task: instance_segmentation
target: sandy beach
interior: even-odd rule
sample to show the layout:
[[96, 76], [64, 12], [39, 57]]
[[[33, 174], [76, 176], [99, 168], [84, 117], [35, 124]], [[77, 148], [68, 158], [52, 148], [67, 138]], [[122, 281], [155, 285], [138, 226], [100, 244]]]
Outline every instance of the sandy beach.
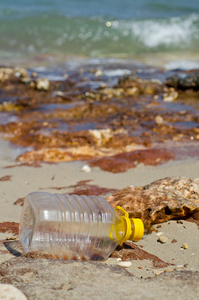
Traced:
[[[182, 176], [195, 178], [199, 177], [199, 162], [193, 158], [178, 162], [170, 162], [160, 166], [148, 166], [140, 165], [123, 173], [115, 174], [103, 171], [96, 167], [92, 168], [89, 173], [83, 172], [81, 167], [85, 166], [85, 162], [66, 162], [55, 164], [43, 164], [39, 167], [21, 166], [16, 166], [16, 162], [12, 160], [10, 154], [10, 158], [1, 158], [0, 169], [1, 187], [1, 201], [0, 224], [7, 224], [7, 229], [1, 227], [0, 238], [0, 277], [2, 283], [11, 283], [24, 292], [28, 299], [44, 299], [43, 297], [68, 299], [69, 295], [71, 299], [76, 299], [80, 296], [78, 286], [81, 286], [81, 297], [86, 300], [89, 294], [92, 299], [104, 299], [105, 295], [112, 299], [121, 299], [122, 295], [127, 299], [130, 292], [133, 299], [156, 299], [168, 297], [168, 283], [170, 299], [181, 299], [197, 297], [198, 289], [195, 284], [198, 278], [199, 259], [198, 254], [198, 225], [184, 220], [179, 222], [175, 220], [154, 226], [155, 231], [150, 234], [144, 236], [142, 240], [135, 244], [140, 250], [152, 255], [146, 258], [130, 260], [130, 265], [126, 268], [120, 267], [118, 258], [110, 258], [104, 262], [97, 263], [87, 262], [89, 263], [76, 262], [68, 263], [57, 260], [55, 264], [52, 260], [23, 258], [23, 252], [17, 237], [16, 228], [10, 223], [10, 229], [7, 222], [12, 222], [19, 223], [22, 210], [20, 199], [24, 198], [29, 192], [36, 191], [58, 192], [63, 193], [73, 192], [82, 181], [87, 185], [83, 187], [89, 189], [94, 185], [97, 192], [99, 188], [103, 188], [104, 195], [111, 195], [115, 189], [121, 189], [129, 185], [142, 186], [158, 179], [170, 176]], [[37, 276], [42, 276], [41, 266], [46, 262], [50, 284], [44, 292], [45, 282], [42, 288], [37, 282], [34, 273], [37, 268]], [[73, 274], [69, 286], [67, 276], [60, 279], [55, 283], [51, 269], [52, 264], [55, 271]], [[23, 280], [21, 276], [21, 268], [28, 268], [31, 276]], [[159, 243], [158, 238], [162, 235], [169, 239], [165, 244]], [[92, 281], [85, 282], [84, 276], [92, 277]], [[108, 292], [107, 281], [112, 286]], [[63, 284], [67, 286], [67, 290], [60, 288]], [[189, 249], [182, 249], [185, 242]], [[7, 273], [3, 272], [5, 265], [8, 269]], [[53, 287], [60, 286], [56, 292]], [[191, 284], [187, 278], [193, 278]], [[101, 296], [97, 295], [100, 288]], [[78, 276], [74, 272], [78, 269]], [[17, 274], [15, 278], [10, 274]], [[31, 287], [35, 286], [34, 293]], [[175, 285], [170, 283], [175, 280]], [[22, 257], [16, 257], [21, 253]], [[122, 286], [116, 289], [116, 285]], [[157, 262], [162, 261], [158, 266]], [[128, 275], [133, 275], [132, 279]], [[135, 293], [135, 288], [139, 293]]]
[[[149, 76], [151, 68], [144, 66], [142, 72], [137, 69], [139, 76], [132, 75], [133, 65], [128, 72], [123, 64], [112, 70], [107, 65], [103, 70], [86, 65], [81, 70], [71, 72], [66, 77], [50, 80], [48, 72], [44, 78], [38, 73], [21, 68], [2, 68], [0, 115], [0, 195], [1, 199], [0, 220], [0, 283], [11, 284], [18, 288], [30, 299], [79, 299], [81, 285], [81, 298], [86, 299], [122, 299], [144, 299], [168, 299], [168, 286], [170, 299], [196, 299], [199, 291], [197, 286], [199, 261], [198, 256], [198, 208], [196, 199], [196, 207], [181, 218], [174, 210], [174, 218], [165, 223], [161, 221], [152, 226], [150, 235], [146, 233], [138, 243], [126, 242], [122, 249], [116, 249], [105, 262], [86, 262], [54, 259], [38, 256], [25, 256], [18, 237], [18, 230], [24, 199], [29, 192], [42, 191], [53, 193], [68, 193], [92, 195], [101, 195], [106, 198], [128, 187], [143, 187], [155, 181], [166, 178], [187, 178], [187, 182], [199, 178], [198, 117], [198, 100], [197, 71], [182, 72], [183, 80], [177, 75], [166, 80], [166, 70], [158, 69]], [[198, 185], [197, 191], [188, 185], [187, 190], [190, 195], [198, 195]], [[183, 198], [183, 208], [185, 212], [189, 200], [188, 196]], [[196, 219], [189, 220], [194, 212]], [[178, 206], [178, 197], [174, 194]], [[59, 275], [54, 279], [54, 272]], [[161, 236], [165, 242], [159, 241]], [[144, 80], [144, 76], [151, 77]]]
[[[197, 0], [156, 1], [152, 0], [134, 1], [111, 0], [107, 1], [73, 0], [42, 1], [38, 0], [20, 1], [0, 1], [0, 246], [0, 300], [41, 300], [45, 299], [96, 300], [144, 300], [183, 300], [199, 298], [199, 236], [199, 55], [199, 6]], [[25, 197], [33, 191], [66, 194], [78, 196], [52, 197], [59, 207], [63, 206], [62, 200], [68, 197], [71, 207], [85, 206], [87, 213], [76, 212], [69, 217], [75, 220], [90, 220], [87, 224], [63, 226], [49, 221], [51, 236], [47, 231], [31, 234], [25, 221], [25, 242], [30, 252], [24, 251], [20, 241], [19, 228]], [[79, 195], [92, 196], [103, 196], [114, 210], [119, 204], [126, 211], [129, 218], [141, 218], [144, 225], [144, 235], [138, 242], [132, 241], [136, 231], [130, 227], [133, 221], [122, 219], [122, 208], [119, 212], [120, 219], [103, 199], [98, 204], [98, 216], [89, 208], [94, 206], [85, 196], [80, 202]], [[28, 247], [30, 236], [33, 240], [38, 238], [42, 245], [47, 238], [47, 248], [40, 250]], [[95, 224], [96, 220], [111, 220], [111, 224]], [[111, 214], [103, 214], [102, 202], [110, 210]], [[82, 247], [85, 231], [92, 236], [86, 238], [86, 246]], [[106, 245], [112, 246], [110, 255], [105, 253]], [[113, 214], [118, 221], [113, 227]], [[70, 230], [78, 227], [78, 235]], [[56, 238], [56, 248], [50, 241]], [[45, 208], [43, 215], [50, 216]], [[123, 244], [116, 246], [122, 238]]]

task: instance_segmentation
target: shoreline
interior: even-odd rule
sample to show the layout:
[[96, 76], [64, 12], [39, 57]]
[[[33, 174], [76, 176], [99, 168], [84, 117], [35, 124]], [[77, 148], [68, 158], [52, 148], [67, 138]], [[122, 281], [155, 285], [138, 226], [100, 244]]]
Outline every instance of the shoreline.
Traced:
[[101, 61], [102, 66], [111, 60], [114, 64], [121, 63], [128, 66], [128, 64], [143, 65], [150, 67], [161, 68], [170, 70], [173, 69], [199, 69], [199, 60], [197, 52], [193, 52], [187, 51], [183, 52], [179, 52], [167, 53], [168, 52], [145, 53], [138, 55], [127, 56], [122, 54], [101, 56], [89, 56], [68, 54], [66, 55], [62, 53], [34, 54], [36, 55], [24, 55], [16, 57], [14, 55], [11, 57], [4, 57], [1, 60], [5, 63], [0, 63], [1, 66], [14, 67], [20, 67], [30, 69], [34, 68], [45, 67], [48, 69], [52, 68], [54, 69], [61, 70], [66, 67], [68, 63], [73, 63], [77, 66], [79, 63], [79, 66], [95, 61]]

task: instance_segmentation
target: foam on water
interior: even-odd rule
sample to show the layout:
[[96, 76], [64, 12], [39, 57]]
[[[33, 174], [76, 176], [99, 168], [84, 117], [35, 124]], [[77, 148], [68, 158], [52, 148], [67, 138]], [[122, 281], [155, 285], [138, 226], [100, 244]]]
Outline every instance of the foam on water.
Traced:
[[28, 4], [23, 0], [16, 4], [16, 1], [11, 0], [6, 2], [0, 2], [0, 38], [1, 42], [0, 53], [0, 59], [5, 62], [10, 60], [30, 57], [30, 59], [39, 55], [55, 57], [60, 55], [91, 58], [92, 57], [112, 57], [130, 59], [137, 59], [138, 56], [145, 56], [149, 54], [187, 52], [197, 54], [199, 47], [199, 2], [195, 0], [185, 1], [187, 0], [175, 0], [171, 2], [164, 0], [160, 1], [150, 0], [145, 0], [136, 2], [129, 0], [87, 0], [82, 1], [78, 0], [71, 1], [65, 0], [50, 1], [30, 0]]
[[165, 63], [165, 68], [168, 70], [172, 70], [176, 69], [187, 70], [199, 69], [199, 61], [195, 61], [181, 60], [177, 60], [175, 61], [170, 62], [166, 64]]
[[199, 33], [198, 29], [195, 25], [196, 22], [199, 22], [199, 15], [192, 15], [187, 18], [179, 18], [181, 17], [172, 18], [169, 20], [160, 20], [159, 22], [152, 20], [148, 20], [132, 24], [132, 31], [135, 36], [143, 42], [147, 47], [152, 48], [157, 47], [161, 45], [170, 46], [176, 46], [181, 47], [189, 45], [192, 41], [194, 39], [199, 37]]
[[199, 45], [199, 15], [193, 14], [186, 17], [179, 17], [164, 19], [157, 19], [137, 20], [133, 19], [127, 20], [117, 20], [109, 21], [108, 26], [105, 19], [93, 18], [88, 19], [80, 18], [62, 18], [54, 17], [49, 20], [40, 18], [19, 19], [16, 27], [14, 27], [15, 22], [8, 22], [0, 21], [1, 54], [8, 55], [15, 50], [15, 54], [32, 55], [55, 53], [62, 53], [66, 55], [83, 55], [88, 57], [113, 56], [120, 57], [122, 55], [126, 58], [142, 53], [168, 51], [166, 52], [189, 50], [198, 51]]

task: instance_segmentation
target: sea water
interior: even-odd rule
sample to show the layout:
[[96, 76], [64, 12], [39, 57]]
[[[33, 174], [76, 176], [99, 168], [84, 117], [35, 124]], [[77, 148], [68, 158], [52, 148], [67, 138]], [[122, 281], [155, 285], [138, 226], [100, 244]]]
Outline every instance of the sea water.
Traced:
[[105, 58], [109, 57], [134, 59], [158, 56], [180, 57], [183, 59], [194, 59], [198, 60], [199, 38], [199, 0], [175, 0], [171, 1], [167, 0], [144, 0], [140, 1], [124, 0], [75, 0], [71, 1], [65, 0], [22, 0], [18, 1], [10, 0], [8, 1], [0, 1], [0, 60], [1, 64], [14, 58], [17, 60], [23, 59], [26, 57], [32, 58], [38, 56], [51, 56], [52, 59], [57, 56], [68, 57], [73, 56], [90, 58], [97, 57], [101, 57]]

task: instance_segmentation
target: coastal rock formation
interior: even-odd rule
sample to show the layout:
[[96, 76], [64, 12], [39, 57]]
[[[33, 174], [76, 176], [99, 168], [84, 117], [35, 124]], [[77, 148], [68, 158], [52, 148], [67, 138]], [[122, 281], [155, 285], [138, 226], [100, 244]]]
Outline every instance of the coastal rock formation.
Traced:
[[186, 76], [180, 76], [176, 74], [172, 76], [167, 79], [166, 84], [171, 87], [173, 87], [180, 90], [186, 90], [188, 89], [199, 90], [199, 72], [194, 72], [193, 74], [189, 74]]
[[193, 179], [181, 177], [179, 178], [174, 178], [168, 177], [156, 181], [148, 185], [141, 187], [136, 187], [130, 186], [123, 189], [107, 198], [107, 200], [114, 208], [118, 205], [122, 206], [127, 211], [131, 217], [138, 217], [142, 219], [147, 229], [154, 224], [160, 223], [174, 219], [185, 219], [192, 218], [199, 219], [199, 178]]
[[0, 135], [13, 144], [24, 148], [17, 160], [22, 164], [25, 163], [56, 162], [82, 160], [86, 160], [89, 165], [99, 167], [105, 171], [117, 173], [124, 172], [130, 168], [135, 168], [137, 164], [154, 165], [164, 163], [170, 160], [176, 160], [199, 155], [198, 145], [199, 135], [198, 100], [198, 93], [195, 89], [197, 85], [197, 73], [175, 72], [176, 76], [192, 76], [195, 83], [195, 88], [185, 93], [179, 90], [178, 86], [171, 82], [162, 80], [171, 74], [158, 69], [150, 74], [145, 70], [141, 71], [132, 66], [130, 73], [111, 77], [103, 76], [99, 68], [84, 65], [79, 71], [75, 70], [61, 76], [51, 77], [51, 73], [33, 72], [29, 69], [0, 67]]

